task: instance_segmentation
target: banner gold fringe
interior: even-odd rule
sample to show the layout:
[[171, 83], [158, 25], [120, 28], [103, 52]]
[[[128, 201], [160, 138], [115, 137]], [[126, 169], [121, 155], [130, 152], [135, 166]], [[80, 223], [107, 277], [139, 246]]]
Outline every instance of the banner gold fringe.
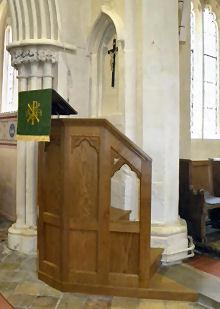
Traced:
[[34, 141], [38, 142], [42, 141], [44, 142], [48, 142], [50, 141], [50, 137], [48, 136], [39, 135], [41, 136], [24, 135], [16, 135], [16, 140], [21, 141]]

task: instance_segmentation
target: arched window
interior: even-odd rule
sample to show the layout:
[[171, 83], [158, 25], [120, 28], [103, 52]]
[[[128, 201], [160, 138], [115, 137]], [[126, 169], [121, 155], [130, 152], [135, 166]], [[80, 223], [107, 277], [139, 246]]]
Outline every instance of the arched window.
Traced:
[[203, 38], [204, 50], [203, 54], [204, 72], [203, 80], [204, 102], [204, 122], [203, 129], [205, 138], [211, 138], [217, 135], [218, 131], [218, 118], [219, 102], [218, 87], [219, 83], [218, 72], [218, 65], [219, 61], [218, 52], [218, 28], [215, 15], [209, 8], [205, 8], [203, 15], [204, 33]]
[[190, 125], [191, 129], [191, 133], [192, 135], [196, 135], [196, 131], [198, 127], [196, 113], [196, 106], [194, 89], [195, 85], [194, 84], [194, 79], [195, 75], [194, 70], [194, 59], [195, 51], [194, 47], [195, 39], [195, 14], [192, 7], [191, 14], [190, 22], [191, 30], [191, 81], [190, 96], [191, 106], [190, 104], [191, 110], [190, 108], [191, 114], [191, 119], [190, 117], [191, 123]]
[[218, 54], [219, 52], [218, 27], [215, 15], [208, 6], [201, 12], [201, 16], [195, 14], [193, 9], [191, 15], [191, 138], [202, 138], [206, 139], [217, 138], [219, 137], [219, 93], [218, 89], [219, 85], [219, 76], [218, 72], [219, 68], [219, 58]]
[[3, 66], [3, 70], [2, 91], [2, 99], [1, 112], [7, 112], [16, 111], [17, 109], [17, 93], [18, 87], [17, 76], [17, 72], [11, 65], [11, 56], [9, 52], [8, 52], [6, 48], [9, 43], [12, 42], [12, 31], [11, 26], [8, 25], [5, 30], [4, 41], [4, 45]]

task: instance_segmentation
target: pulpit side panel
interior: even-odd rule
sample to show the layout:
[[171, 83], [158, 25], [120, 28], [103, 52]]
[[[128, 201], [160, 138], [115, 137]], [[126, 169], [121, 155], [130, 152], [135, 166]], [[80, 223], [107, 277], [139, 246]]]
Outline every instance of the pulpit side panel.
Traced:
[[108, 137], [111, 148], [111, 156], [112, 176], [126, 164], [136, 175], [140, 185], [139, 189], [138, 206], [138, 215], [136, 219], [129, 218], [126, 223], [123, 219], [116, 224], [111, 221], [109, 226], [110, 236], [110, 278], [112, 283], [117, 280], [117, 285], [128, 286], [147, 287], [149, 283], [150, 247], [150, 223], [151, 219], [150, 208], [150, 179], [151, 181], [150, 169], [144, 159], [137, 155], [128, 144], [124, 144], [120, 139], [116, 138], [113, 134], [109, 134]]
[[139, 273], [139, 234], [131, 233], [111, 232], [110, 244], [111, 248], [110, 253], [110, 272], [114, 273], [129, 274], [134, 274], [138, 275]]
[[38, 232], [39, 263], [39, 271], [53, 277], [55, 280], [60, 278], [61, 249], [60, 245], [61, 241], [61, 228], [62, 196], [62, 185], [63, 181], [62, 177], [63, 169], [63, 161], [62, 146], [60, 132], [60, 127], [54, 127], [51, 136], [51, 141], [48, 143], [41, 143], [39, 147], [38, 182], [38, 203], [39, 209]]

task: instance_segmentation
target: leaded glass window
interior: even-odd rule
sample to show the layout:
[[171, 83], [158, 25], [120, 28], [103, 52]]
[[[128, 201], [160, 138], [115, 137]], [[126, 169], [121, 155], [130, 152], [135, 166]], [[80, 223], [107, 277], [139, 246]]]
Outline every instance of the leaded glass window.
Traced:
[[17, 71], [11, 66], [11, 56], [9, 52], [8, 52], [6, 48], [8, 45], [12, 40], [12, 31], [11, 26], [8, 25], [5, 30], [4, 42], [3, 71], [2, 93], [2, 103], [1, 112], [9, 112], [17, 110], [17, 80], [16, 75]]
[[207, 139], [219, 137], [219, 90], [218, 92], [219, 84], [219, 55], [218, 57], [219, 50], [218, 46], [219, 42], [218, 37], [218, 27], [215, 15], [208, 6], [202, 12], [195, 14], [192, 8], [191, 17], [191, 93], [190, 97], [191, 109], [191, 138], [203, 138]]
[[191, 28], [191, 82], [190, 95], [191, 107], [190, 112], [191, 110], [191, 115], [190, 119], [191, 123], [190, 122], [191, 132], [192, 136], [196, 136], [200, 133], [198, 132], [197, 132], [199, 127], [197, 123], [197, 121], [196, 104], [194, 89], [195, 85], [194, 84], [194, 61], [195, 49], [194, 51], [195, 37], [195, 15], [193, 9], [191, 12], [190, 24]]
[[218, 63], [219, 59], [218, 54], [218, 27], [216, 22], [215, 13], [211, 12], [209, 8], [205, 8], [203, 15], [204, 33], [203, 37], [204, 51], [203, 57], [204, 69], [203, 83], [204, 103], [203, 109], [204, 109], [203, 134], [204, 138], [211, 138], [217, 135], [218, 131], [218, 107], [219, 103], [218, 92]]

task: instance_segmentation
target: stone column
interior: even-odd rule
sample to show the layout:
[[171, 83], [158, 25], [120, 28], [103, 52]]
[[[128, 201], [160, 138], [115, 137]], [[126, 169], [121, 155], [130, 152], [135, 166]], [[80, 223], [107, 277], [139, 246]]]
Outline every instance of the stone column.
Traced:
[[[36, 253], [37, 245], [37, 229], [36, 225], [37, 221], [37, 168], [38, 146], [36, 142], [18, 142], [17, 147], [17, 190], [16, 207], [17, 219], [15, 224], [8, 230], [8, 244], [9, 248], [30, 254], [31, 253]], [[53, 47], [49, 48], [45, 46], [27, 46], [23, 47], [14, 47], [9, 50], [12, 56], [12, 65], [18, 68], [19, 90], [30, 90], [46, 88], [52, 88], [53, 72], [52, 68], [56, 61], [56, 53]]]
[[[25, 211], [26, 213], [25, 207], [26, 201], [25, 190], [25, 186], [26, 182], [25, 179], [26, 157], [26, 143], [18, 140], [17, 145], [17, 171], [16, 192], [16, 213], [17, 219], [15, 224], [16, 228], [21, 228], [25, 227], [26, 224], [25, 219]], [[27, 77], [24, 65], [20, 65], [18, 68], [18, 87], [19, 91], [23, 91], [27, 90], [28, 85], [27, 81]]]
[[136, 70], [136, 28], [137, 14], [135, 1], [131, 0], [127, 0], [125, 3], [125, 25], [126, 23], [125, 32], [125, 36], [124, 59], [124, 76], [125, 80], [124, 82], [125, 100], [124, 98], [125, 104], [125, 111], [124, 109], [125, 117], [124, 132], [129, 138], [135, 142], [137, 142], [137, 132], [136, 127], [137, 129], [136, 114]]
[[[36, 229], [36, 212], [37, 206], [36, 208], [37, 202], [37, 164], [36, 164], [38, 157], [38, 146], [36, 142], [31, 141], [27, 142], [26, 163], [26, 206], [27, 204], [26, 211], [26, 224], [31, 227]], [[42, 65], [38, 58], [30, 63], [30, 73], [28, 81], [28, 90], [42, 89], [42, 82], [43, 78]], [[31, 53], [35, 54], [35, 48], [31, 49]]]
[[[26, 157], [27, 149], [27, 143], [22, 141], [17, 141], [17, 153], [16, 186], [16, 222], [9, 228], [8, 233], [8, 245], [10, 249], [16, 250], [27, 253], [34, 252], [36, 247], [36, 228], [34, 231], [30, 229], [26, 222], [26, 180], [26, 163], [27, 155]], [[28, 65], [20, 61], [15, 66], [18, 71], [18, 87], [19, 91], [28, 91], [28, 81], [29, 69]]]
[[187, 0], [184, 3], [185, 9], [188, 12], [187, 17], [185, 20], [185, 41], [180, 43], [180, 159], [190, 159], [191, 155], [191, 148], [190, 119], [190, 95], [191, 73], [191, 63], [190, 59], [191, 55], [190, 32], [190, 19], [191, 1]]
[[53, 82], [53, 66], [52, 62], [48, 61], [46, 61], [44, 62], [43, 73], [43, 88], [45, 89], [49, 88], [52, 88]]
[[162, 0], [146, 0], [142, 2], [143, 43], [142, 58], [143, 92], [142, 91], [143, 113], [142, 119], [143, 127], [143, 149], [152, 157], [152, 220], [151, 239], [153, 247], [160, 247], [165, 248], [162, 259], [163, 263], [172, 263], [180, 261], [188, 256], [188, 246], [187, 227], [185, 221], [180, 219], [178, 215], [179, 169], [179, 127], [180, 123], [179, 108], [179, 46], [178, 23], [178, 2], [175, 0], [166, 1]]

